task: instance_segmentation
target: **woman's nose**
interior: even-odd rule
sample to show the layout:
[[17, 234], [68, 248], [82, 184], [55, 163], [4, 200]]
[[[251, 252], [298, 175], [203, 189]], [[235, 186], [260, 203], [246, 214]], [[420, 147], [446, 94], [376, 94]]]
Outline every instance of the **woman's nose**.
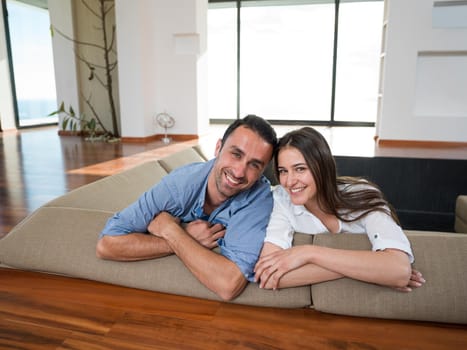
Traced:
[[296, 179], [292, 172], [291, 174], [290, 172], [286, 174], [284, 180], [284, 185], [287, 187], [289, 187], [295, 184], [296, 180]]

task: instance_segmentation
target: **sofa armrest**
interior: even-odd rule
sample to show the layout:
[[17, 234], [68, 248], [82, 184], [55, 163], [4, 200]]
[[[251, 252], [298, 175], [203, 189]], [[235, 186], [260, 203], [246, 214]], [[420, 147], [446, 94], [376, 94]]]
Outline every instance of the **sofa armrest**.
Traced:
[[[400, 292], [390, 288], [346, 278], [312, 285], [312, 298], [315, 309], [319, 311], [346, 315], [381, 318], [428, 321], [467, 324], [467, 279], [460, 277], [464, 275], [467, 264], [467, 236], [454, 233], [406, 231], [414, 252], [415, 258], [414, 267], [421, 272], [427, 281], [425, 285], [408, 293]], [[372, 248], [366, 235], [350, 234], [340, 235], [316, 235], [313, 241], [315, 245], [346, 249], [367, 250]]]
[[457, 198], [456, 202], [455, 217], [455, 232], [460, 233], [467, 233], [467, 195], [459, 195]]

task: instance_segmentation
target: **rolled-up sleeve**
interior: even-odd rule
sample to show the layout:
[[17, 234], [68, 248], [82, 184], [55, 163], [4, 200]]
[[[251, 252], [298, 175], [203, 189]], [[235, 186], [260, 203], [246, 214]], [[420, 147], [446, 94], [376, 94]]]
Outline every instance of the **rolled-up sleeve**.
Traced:
[[173, 202], [173, 196], [164, 180], [140, 196], [137, 201], [136, 201], [124, 209], [116, 213], [110, 218], [108, 220], [104, 228], [100, 234], [100, 238], [104, 235], [113, 235], [111, 236], [123, 235], [135, 232], [143, 233], [147, 233], [147, 228], [152, 219], [163, 210], [174, 206], [169, 203]]
[[221, 254], [236, 264], [247, 280], [254, 281], [254, 267], [258, 259], [264, 240], [266, 229], [272, 209], [273, 204], [272, 195], [268, 188], [256, 195], [256, 198], [247, 204], [243, 203], [241, 207], [237, 211], [235, 207], [230, 208], [232, 215], [229, 220], [225, 236], [217, 242], [221, 250]]
[[391, 248], [401, 250], [408, 254], [411, 263], [414, 263], [414, 257], [409, 240], [401, 228], [390, 216], [385, 213], [377, 211], [373, 211], [364, 217], [362, 221], [369, 239], [372, 245], [372, 250], [375, 251], [387, 249]]

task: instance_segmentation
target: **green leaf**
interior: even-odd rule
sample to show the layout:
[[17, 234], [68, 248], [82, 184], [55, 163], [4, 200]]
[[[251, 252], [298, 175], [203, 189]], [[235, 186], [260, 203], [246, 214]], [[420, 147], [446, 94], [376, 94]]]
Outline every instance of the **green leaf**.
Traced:
[[67, 130], [67, 128], [69, 120], [68, 118], [64, 118], [62, 124], [62, 130]]
[[95, 130], [96, 126], [96, 121], [95, 119], [91, 119], [89, 122], [89, 129], [91, 130]]
[[58, 110], [59, 114], [61, 112], [65, 112], [65, 106], [63, 101], [62, 101]]
[[75, 113], [71, 105], [70, 105], [69, 109], [69, 113], [73, 118], [75, 115]]

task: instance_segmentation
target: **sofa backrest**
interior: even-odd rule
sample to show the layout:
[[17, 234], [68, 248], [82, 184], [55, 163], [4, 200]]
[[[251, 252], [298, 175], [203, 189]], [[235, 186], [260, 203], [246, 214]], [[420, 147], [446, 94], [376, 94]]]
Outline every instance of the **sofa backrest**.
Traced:
[[456, 200], [456, 206], [455, 213], [456, 211], [455, 222], [455, 232], [462, 233], [467, 233], [467, 195], [459, 195]]
[[174, 169], [182, 165], [194, 162], [203, 162], [207, 160], [197, 149], [190, 147], [174, 154], [159, 160], [149, 161], [117, 174], [104, 178], [71, 191], [65, 195], [48, 202], [45, 206], [52, 207], [82, 208], [92, 210], [99, 210], [113, 212], [121, 210], [136, 200], [139, 196], [161, 180], [166, 175]]

